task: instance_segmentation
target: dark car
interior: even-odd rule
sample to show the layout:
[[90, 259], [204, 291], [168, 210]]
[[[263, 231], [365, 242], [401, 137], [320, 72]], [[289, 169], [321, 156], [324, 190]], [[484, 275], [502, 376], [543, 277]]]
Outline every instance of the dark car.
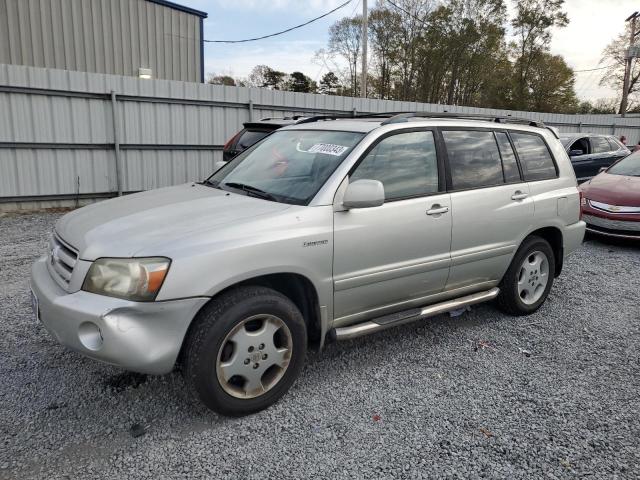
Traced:
[[582, 207], [583, 219], [587, 224], [587, 231], [611, 237], [632, 238], [640, 240], [640, 151], [635, 153], [621, 160], [579, 187], [582, 193]]
[[244, 128], [234, 135], [223, 147], [223, 160], [227, 162], [243, 151], [250, 147], [274, 131], [284, 126], [297, 123], [308, 117], [296, 116], [291, 117], [273, 118], [265, 118], [255, 122], [248, 122], [243, 124]]
[[587, 134], [581, 133], [561, 133], [560, 139], [568, 154], [571, 160], [578, 182], [583, 182], [597, 175], [602, 168], [606, 168], [622, 158], [626, 157], [632, 152], [614, 136], [610, 135]]

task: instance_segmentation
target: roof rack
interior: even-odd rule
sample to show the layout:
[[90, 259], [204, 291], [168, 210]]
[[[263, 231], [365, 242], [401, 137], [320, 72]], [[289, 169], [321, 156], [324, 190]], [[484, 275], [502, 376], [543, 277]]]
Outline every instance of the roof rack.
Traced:
[[548, 127], [542, 122], [518, 117], [487, 115], [483, 114], [444, 112], [408, 112], [395, 115], [382, 122], [382, 125], [407, 122], [409, 118], [423, 117], [424, 118], [453, 118], [488, 121], [498, 123], [507, 123], [522, 124], [535, 127], [544, 128]]

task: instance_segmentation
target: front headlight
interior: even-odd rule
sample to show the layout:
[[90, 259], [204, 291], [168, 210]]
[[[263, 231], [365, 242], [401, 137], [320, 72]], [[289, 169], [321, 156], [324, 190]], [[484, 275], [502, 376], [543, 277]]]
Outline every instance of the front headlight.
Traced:
[[82, 290], [93, 293], [135, 301], [153, 301], [160, 290], [169, 268], [170, 259], [162, 257], [148, 258], [102, 258], [94, 261], [89, 270], [83, 283]]

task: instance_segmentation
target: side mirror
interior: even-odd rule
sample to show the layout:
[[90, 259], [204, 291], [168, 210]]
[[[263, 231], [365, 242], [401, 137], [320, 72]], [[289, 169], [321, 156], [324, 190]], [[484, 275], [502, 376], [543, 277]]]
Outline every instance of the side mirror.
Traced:
[[599, 169], [599, 173], [601, 173], [607, 170], [608, 167], [602, 167]]
[[570, 157], [579, 156], [583, 155], [584, 153], [583, 151], [578, 149], [574, 149], [569, 151], [569, 155]]
[[367, 208], [380, 206], [384, 204], [385, 196], [383, 184], [377, 180], [361, 179], [349, 184], [345, 192], [343, 199], [343, 206], [348, 209], [355, 208]]

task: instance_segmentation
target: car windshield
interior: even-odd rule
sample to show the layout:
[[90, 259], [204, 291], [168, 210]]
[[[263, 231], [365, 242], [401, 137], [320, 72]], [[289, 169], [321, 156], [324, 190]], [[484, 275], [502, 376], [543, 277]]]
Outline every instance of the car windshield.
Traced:
[[240, 191], [248, 195], [285, 203], [305, 205], [311, 200], [328, 178], [363, 137], [364, 133], [333, 131], [307, 130], [286, 130], [275, 132], [263, 140], [239, 155], [207, 179], [204, 183], [225, 190]]
[[640, 152], [636, 152], [628, 156], [622, 160], [615, 164], [607, 170], [607, 173], [612, 174], [618, 175], [635, 176], [640, 176]]

